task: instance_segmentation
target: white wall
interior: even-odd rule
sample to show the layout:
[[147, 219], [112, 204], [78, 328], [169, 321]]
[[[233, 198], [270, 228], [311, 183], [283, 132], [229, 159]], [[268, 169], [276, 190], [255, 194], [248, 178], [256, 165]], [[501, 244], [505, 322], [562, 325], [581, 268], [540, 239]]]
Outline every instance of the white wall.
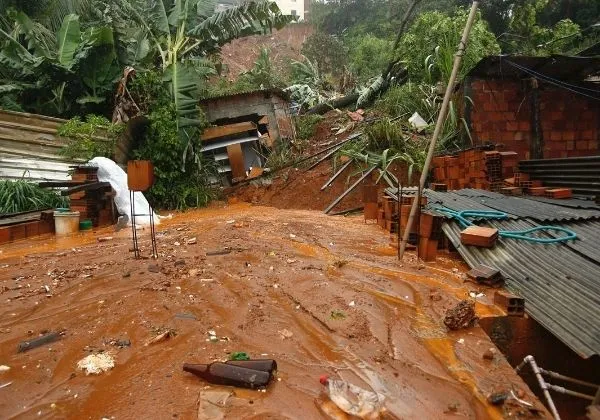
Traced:
[[305, 17], [304, 14], [305, 4], [304, 0], [275, 0], [275, 1], [281, 10], [284, 15], [294, 14], [292, 11], [295, 11], [295, 14], [298, 18], [299, 21], [303, 21]]

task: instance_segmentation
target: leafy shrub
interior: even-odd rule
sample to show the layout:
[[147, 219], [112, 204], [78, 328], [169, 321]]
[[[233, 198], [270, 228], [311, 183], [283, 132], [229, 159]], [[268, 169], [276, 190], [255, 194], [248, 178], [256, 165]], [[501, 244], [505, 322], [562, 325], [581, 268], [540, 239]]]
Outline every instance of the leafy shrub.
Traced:
[[317, 124], [325, 118], [320, 115], [305, 115], [297, 117], [295, 121], [296, 127], [296, 134], [298, 139], [304, 140], [308, 139], [314, 136], [316, 129]]
[[[404, 60], [409, 71], [409, 78], [414, 81], [425, 81], [432, 83], [439, 81], [448, 81], [452, 68], [452, 61], [461, 37], [468, 15], [467, 10], [460, 9], [455, 15], [451, 16], [438, 12], [421, 13], [403, 37], [400, 43], [398, 56]], [[464, 57], [459, 76], [460, 81], [484, 56], [500, 54], [500, 50], [495, 36], [488, 28], [487, 23], [479, 14], [469, 37], [469, 44]]]
[[44, 189], [36, 185], [25, 180], [0, 180], [0, 214], [8, 214], [29, 211], [42, 210], [61, 207], [68, 207], [68, 199], [59, 195], [52, 191]]
[[58, 128], [58, 135], [67, 139], [67, 144], [61, 149], [61, 154], [72, 159], [82, 159], [86, 161], [98, 156], [111, 158], [113, 155], [115, 146], [118, 138], [123, 131], [125, 126], [121, 124], [112, 124], [109, 120], [102, 116], [94, 115], [90, 114], [85, 117], [85, 122], [78, 117], [73, 118]]
[[307, 59], [316, 64], [320, 72], [325, 73], [330, 73], [334, 75], [340, 75], [347, 63], [348, 49], [338, 37], [324, 33], [319, 31], [308, 37], [302, 47], [302, 53]]
[[371, 34], [366, 34], [364, 36], [349, 38], [347, 42], [350, 46], [350, 66], [359, 81], [366, 81], [371, 78], [380, 75], [392, 58], [393, 44], [391, 40], [379, 38]]
[[[164, 88], [164, 84], [154, 84], [157, 76], [150, 73], [137, 78], [134, 82], [132, 92], [141, 99], [142, 103], [147, 103], [149, 111], [147, 117], [149, 121], [144, 142], [134, 152], [135, 158], [150, 160], [154, 164], [155, 172], [155, 183], [148, 193], [149, 200], [155, 207], [171, 209], [185, 209], [189, 207], [198, 207], [206, 205], [215, 195], [214, 191], [209, 186], [209, 177], [216, 174], [215, 167], [204, 160], [203, 156], [185, 152], [189, 145], [182, 144], [177, 128], [177, 115], [175, 107], [170, 99], [169, 94]], [[199, 150], [200, 146], [200, 138], [199, 134], [190, 139], [194, 149]], [[182, 155], [187, 157], [182, 161]]]

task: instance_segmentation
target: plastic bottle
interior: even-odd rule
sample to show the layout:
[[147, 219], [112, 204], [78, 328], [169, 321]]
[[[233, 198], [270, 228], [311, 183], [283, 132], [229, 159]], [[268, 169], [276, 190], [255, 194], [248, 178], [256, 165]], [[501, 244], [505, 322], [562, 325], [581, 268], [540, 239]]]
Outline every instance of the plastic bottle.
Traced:
[[230, 360], [224, 363], [231, 365], [239, 366], [262, 371], [270, 373], [272, 375], [277, 369], [277, 364], [275, 360], [271, 359], [252, 359], [248, 360]]
[[326, 375], [320, 376], [320, 381], [326, 388], [326, 392], [328, 396], [340, 409], [349, 414], [364, 419], [378, 419], [385, 410], [384, 405], [385, 396], [375, 392], [365, 390], [347, 382], [340, 380], [331, 379]]
[[257, 388], [266, 386], [269, 382], [272, 376], [271, 374], [267, 372], [229, 364], [215, 362], [210, 364], [192, 364], [184, 363], [183, 370], [193, 374], [213, 384], [225, 385], [248, 388]]

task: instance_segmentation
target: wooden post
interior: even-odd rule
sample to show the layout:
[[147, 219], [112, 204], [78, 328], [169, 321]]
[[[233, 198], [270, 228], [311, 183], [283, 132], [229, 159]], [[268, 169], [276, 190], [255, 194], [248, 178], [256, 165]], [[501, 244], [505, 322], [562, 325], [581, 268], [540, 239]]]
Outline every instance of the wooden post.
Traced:
[[543, 148], [544, 144], [542, 127], [541, 125], [540, 110], [539, 87], [538, 79], [532, 78], [531, 83], [530, 97], [531, 105], [531, 120], [532, 140], [530, 146], [530, 155], [529, 159], [543, 159]]
[[[473, 2], [454, 60], [453, 68], [448, 83], [441, 108], [438, 117], [420, 180], [419, 188], [423, 191], [435, 149], [437, 141], [445, 121], [451, 96], [454, 89], [454, 85], [466, 47], [470, 32], [475, 18], [479, 1], [473, 1]], [[399, 253], [402, 260], [404, 253], [416, 213], [420, 205], [419, 199], [413, 201], [409, 215], [405, 232], [403, 236]]]

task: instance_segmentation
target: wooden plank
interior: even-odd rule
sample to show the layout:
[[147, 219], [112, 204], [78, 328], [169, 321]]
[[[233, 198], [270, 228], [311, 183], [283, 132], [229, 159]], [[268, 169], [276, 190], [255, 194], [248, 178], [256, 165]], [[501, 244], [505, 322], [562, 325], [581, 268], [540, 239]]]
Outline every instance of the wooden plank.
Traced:
[[264, 125], [269, 124], [269, 121], [268, 116], [264, 115], [266, 116], [262, 116], [260, 120], [258, 122], [259, 125]]
[[227, 146], [227, 151], [231, 168], [232, 174], [232, 179], [241, 178], [245, 178], [246, 173], [243, 155], [241, 145], [240, 143]]
[[202, 134], [201, 139], [203, 142], [212, 140], [218, 138], [243, 133], [257, 129], [256, 125], [251, 122], [243, 122], [239, 123], [225, 125], [206, 128]]

